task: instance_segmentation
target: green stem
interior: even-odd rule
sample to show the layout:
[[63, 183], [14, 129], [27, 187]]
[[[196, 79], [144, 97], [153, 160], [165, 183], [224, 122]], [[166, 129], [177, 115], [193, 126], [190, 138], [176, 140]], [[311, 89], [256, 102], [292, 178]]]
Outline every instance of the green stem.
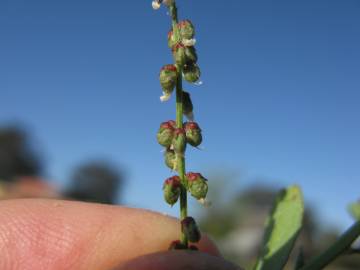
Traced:
[[[184, 153], [177, 155], [177, 166], [178, 173], [182, 183], [180, 195], [180, 219], [182, 220], [187, 217], [187, 192], [185, 174], [185, 162]], [[178, 72], [177, 82], [176, 89], [176, 122], [177, 128], [183, 128], [183, 101], [182, 78], [182, 66], [177, 66]], [[172, 21], [173, 34], [177, 40], [180, 34], [177, 27], [178, 19], [177, 12], [177, 8], [174, 0], [169, 9]], [[181, 240], [182, 244], [188, 247], [188, 240], [185, 234], [181, 232]]]
[[343, 254], [349, 249], [351, 245], [360, 235], [360, 221], [357, 221], [342, 235], [340, 237], [334, 244], [322, 253], [322, 254], [315, 258], [306, 265], [300, 270], [317, 270], [322, 269], [338, 257]]

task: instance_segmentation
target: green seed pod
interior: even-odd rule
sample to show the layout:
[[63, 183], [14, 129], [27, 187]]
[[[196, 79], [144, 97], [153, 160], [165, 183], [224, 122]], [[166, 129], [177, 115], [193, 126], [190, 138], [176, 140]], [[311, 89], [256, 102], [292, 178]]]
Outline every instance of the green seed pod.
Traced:
[[202, 141], [202, 135], [201, 130], [196, 122], [186, 122], [184, 125], [186, 135], [186, 139], [188, 143], [194, 147], [196, 147], [200, 145]]
[[186, 174], [186, 178], [188, 182], [189, 191], [193, 197], [197, 199], [197, 200], [204, 199], [205, 199], [206, 196], [208, 191], [207, 179], [203, 177], [200, 173], [196, 173], [190, 172]]
[[176, 84], [177, 80], [177, 69], [175, 65], [166, 65], [162, 67], [159, 77], [161, 86], [163, 90], [164, 94], [170, 95], [172, 92]]
[[174, 151], [168, 148], [167, 148], [165, 152], [164, 153], [165, 164], [172, 170], [176, 170], [176, 155]]
[[177, 65], [182, 66], [186, 63], [187, 56], [186, 55], [185, 51], [186, 47], [182, 44], [181, 43], [177, 43], [176, 45], [172, 47], [172, 51], [174, 60]]
[[180, 42], [180, 40], [176, 39], [175, 40], [175, 35], [174, 35], [172, 30], [171, 29], [168, 33], [168, 46], [171, 48], [173, 48], [176, 44]]
[[189, 92], [183, 91], [183, 95], [182, 99], [183, 103], [183, 114], [191, 121], [193, 121], [194, 118], [193, 113], [193, 106]]
[[159, 130], [157, 134], [157, 140], [159, 144], [167, 148], [171, 146], [174, 136], [174, 131], [175, 131], [172, 125], [169, 120], [169, 122], [163, 122], [160, 126]]
[[180, 190], [181, 185], [181, 181], [179, 177], [178, 176], [174, 176], [165, 180], [163, 187], [164, 194], [164, 198], [166, 202], [172, 206], [173, 205], [176, 203], [180, 195], [181, 189]]
[[176, 128], [174, 132], [174, 136], [172, 141], [172, 145], [175, 152], [175, 153], [182, 154], [185, 152], [186, 146], [186, 139], [185, 130], [182, 128]]
[[200, 79], [201, 73], [200, 69], [196, 63], [186, 63], [188, 64], [184, 65], [183, 71], [184, 79], [189, 82], [192, 83], [194, 83]]
[[181, 221], [181, 226], [182, 232], [186, 235], [188, 240], [193, 243], [199, 242], [201, 238], [201, 234], [193, 217], [187, 217]]
[[186, 63], [196, 63], [198, 59], [195, 47], [193, 46], [187, 46], [185, 47]]
[[178, 25], [179, 31], [180, 29], [180, 34], [183, 39], [191, 39], [193, 38], [195, 34], [195, 30], [193, 25], [190, 20], [184, 20], [178, 23]]

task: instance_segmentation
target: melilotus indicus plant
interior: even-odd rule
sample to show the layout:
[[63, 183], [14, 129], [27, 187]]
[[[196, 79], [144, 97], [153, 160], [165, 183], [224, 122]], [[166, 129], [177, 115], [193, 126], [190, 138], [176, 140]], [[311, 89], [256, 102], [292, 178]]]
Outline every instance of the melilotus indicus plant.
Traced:
[[[172, 206], [179, 201], [180, 205], [181, 231], [181, 239], [173, 241], [170, 245], [170, 249], [195, 249], [197, 248], [189, 243], [196, 243], [200, 240], [201, 235], [194, 218], [188, 216], [187, 203], [187, 195], [188, 193], [201, 202], [204, 202], [208, 190], [207, 179], [197, 172], [185, 172], [185, 153], [187, 146], [198, 147], [202, 141], [202, 133], [198, 124], [194, 122], [193, 107], [190, 94], [183, 90], [182, 83], [183, 79], [191, 83], [196, 83], [200, 77], [200, 70], [197, 64], [197, 53], [195, 47], [195, 28], [190, 20], [178, 21], [177, 9], [175, 1], [161, 1], [157, 0], [152, 3], [154, 9], [160, 8], [162, 4], [168, 8], [172, 23], [172, 27], [168, 34], [168, 45], [173, 57], [174, 64], [166, 64], [161, 68], [159, 78], [163, 94], [159, 99], [164, 102], [168, 100], [174, 91], [176, 96], [176, 121], [172, 120], [161, 123], [157, 136], [158, 143], [165, 148], [164, 153], [165, 165], [178, 174], [165, 180], [163, 187], [164, 197], [165, 201]], [[184, 123], [183, 116], [187, 117], [188, 121]]]
[[[174, 63], [165, 65], [161, 68], [159, 78], [163, 94], [160, 98], [161, 101], [167, 101], [175, 90], [176, 102], [176, 121], [170, 120], [161, 124], [157, 135], [158, 143], [165, 148], [164, 155], [165, 163], [171, 170], [177, 174], [165, 180], [163, 187], [165, 201], [172, 206], [179, 201], [180, 205], [181, 233], [180, 239], [169, 243], [169, 249], [198, 249], [192, 244], [200, 241], [201, 235], [194, 218], [188, 216], [187, 203], [187, 195], [188, 193], [204, 204], [208, 189], [207, 181], [199, 172], [185, 172], [185, 153], [187, 145], [198, 147], [202, 141], [202, 134], [199, 125], [194, 122], [193, 107], [190, 94], [183, 89], [182, 85], [183, 79], [191, 83], [196, 83], [200, 77], [200, 70], [197, 64], [197, 53], [195, 47], [195, 28], [190, 20], [179, 20], [175, 0], [153, 0], [152, 5], [155, 10], [164, 5], [168, 9], [171, 20], [171, 28], [167, 35], [168, 45], [172, 54]], [[280, 270], [284, 268], [294, 247], [295, 242], [301, 230], [304, 213], [304, 205], [302, 193], [298, 186], [291, 186], [279, 192], [266, 223], [262, 250], [252, 270]], [[323, 269], [331, 262], [341, 255], [360, 253], [360, 249], [351, 246], [360, 235], [360, 202], [351, 205], [350, 211], [356, 221], [334, 244], [317, 257], [307, 260], [300, 251], [294, 266], [286, 269], [305, 270], [316, 270]], [[183, 122], [183, 115], [187, 118], [188, 122]]]

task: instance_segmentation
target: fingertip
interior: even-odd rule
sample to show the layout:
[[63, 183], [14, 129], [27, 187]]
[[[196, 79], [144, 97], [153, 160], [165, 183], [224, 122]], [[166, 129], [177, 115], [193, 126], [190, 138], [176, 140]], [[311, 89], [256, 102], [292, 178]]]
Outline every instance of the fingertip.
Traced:
[[168, 251], [166, 252], [162, 252], [150, 254], [136, 258], [121, 265], [113, 270], [181, 270], [242, 270], [239, 267], [216, 256], [213, 256], [209, 254], [197, 251]]

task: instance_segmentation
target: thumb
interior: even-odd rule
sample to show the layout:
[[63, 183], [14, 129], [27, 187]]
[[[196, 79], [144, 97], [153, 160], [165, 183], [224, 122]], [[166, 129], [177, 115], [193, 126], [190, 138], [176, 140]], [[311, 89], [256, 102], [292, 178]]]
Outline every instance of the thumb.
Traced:
[[196, 251], [169, 251], [163, 252], [155, 253], [139, 257], [127, 262], [114, 270], [240, 270], [242, 269], [230, 263], [219, 257], [214, 256], [204, 253]]

